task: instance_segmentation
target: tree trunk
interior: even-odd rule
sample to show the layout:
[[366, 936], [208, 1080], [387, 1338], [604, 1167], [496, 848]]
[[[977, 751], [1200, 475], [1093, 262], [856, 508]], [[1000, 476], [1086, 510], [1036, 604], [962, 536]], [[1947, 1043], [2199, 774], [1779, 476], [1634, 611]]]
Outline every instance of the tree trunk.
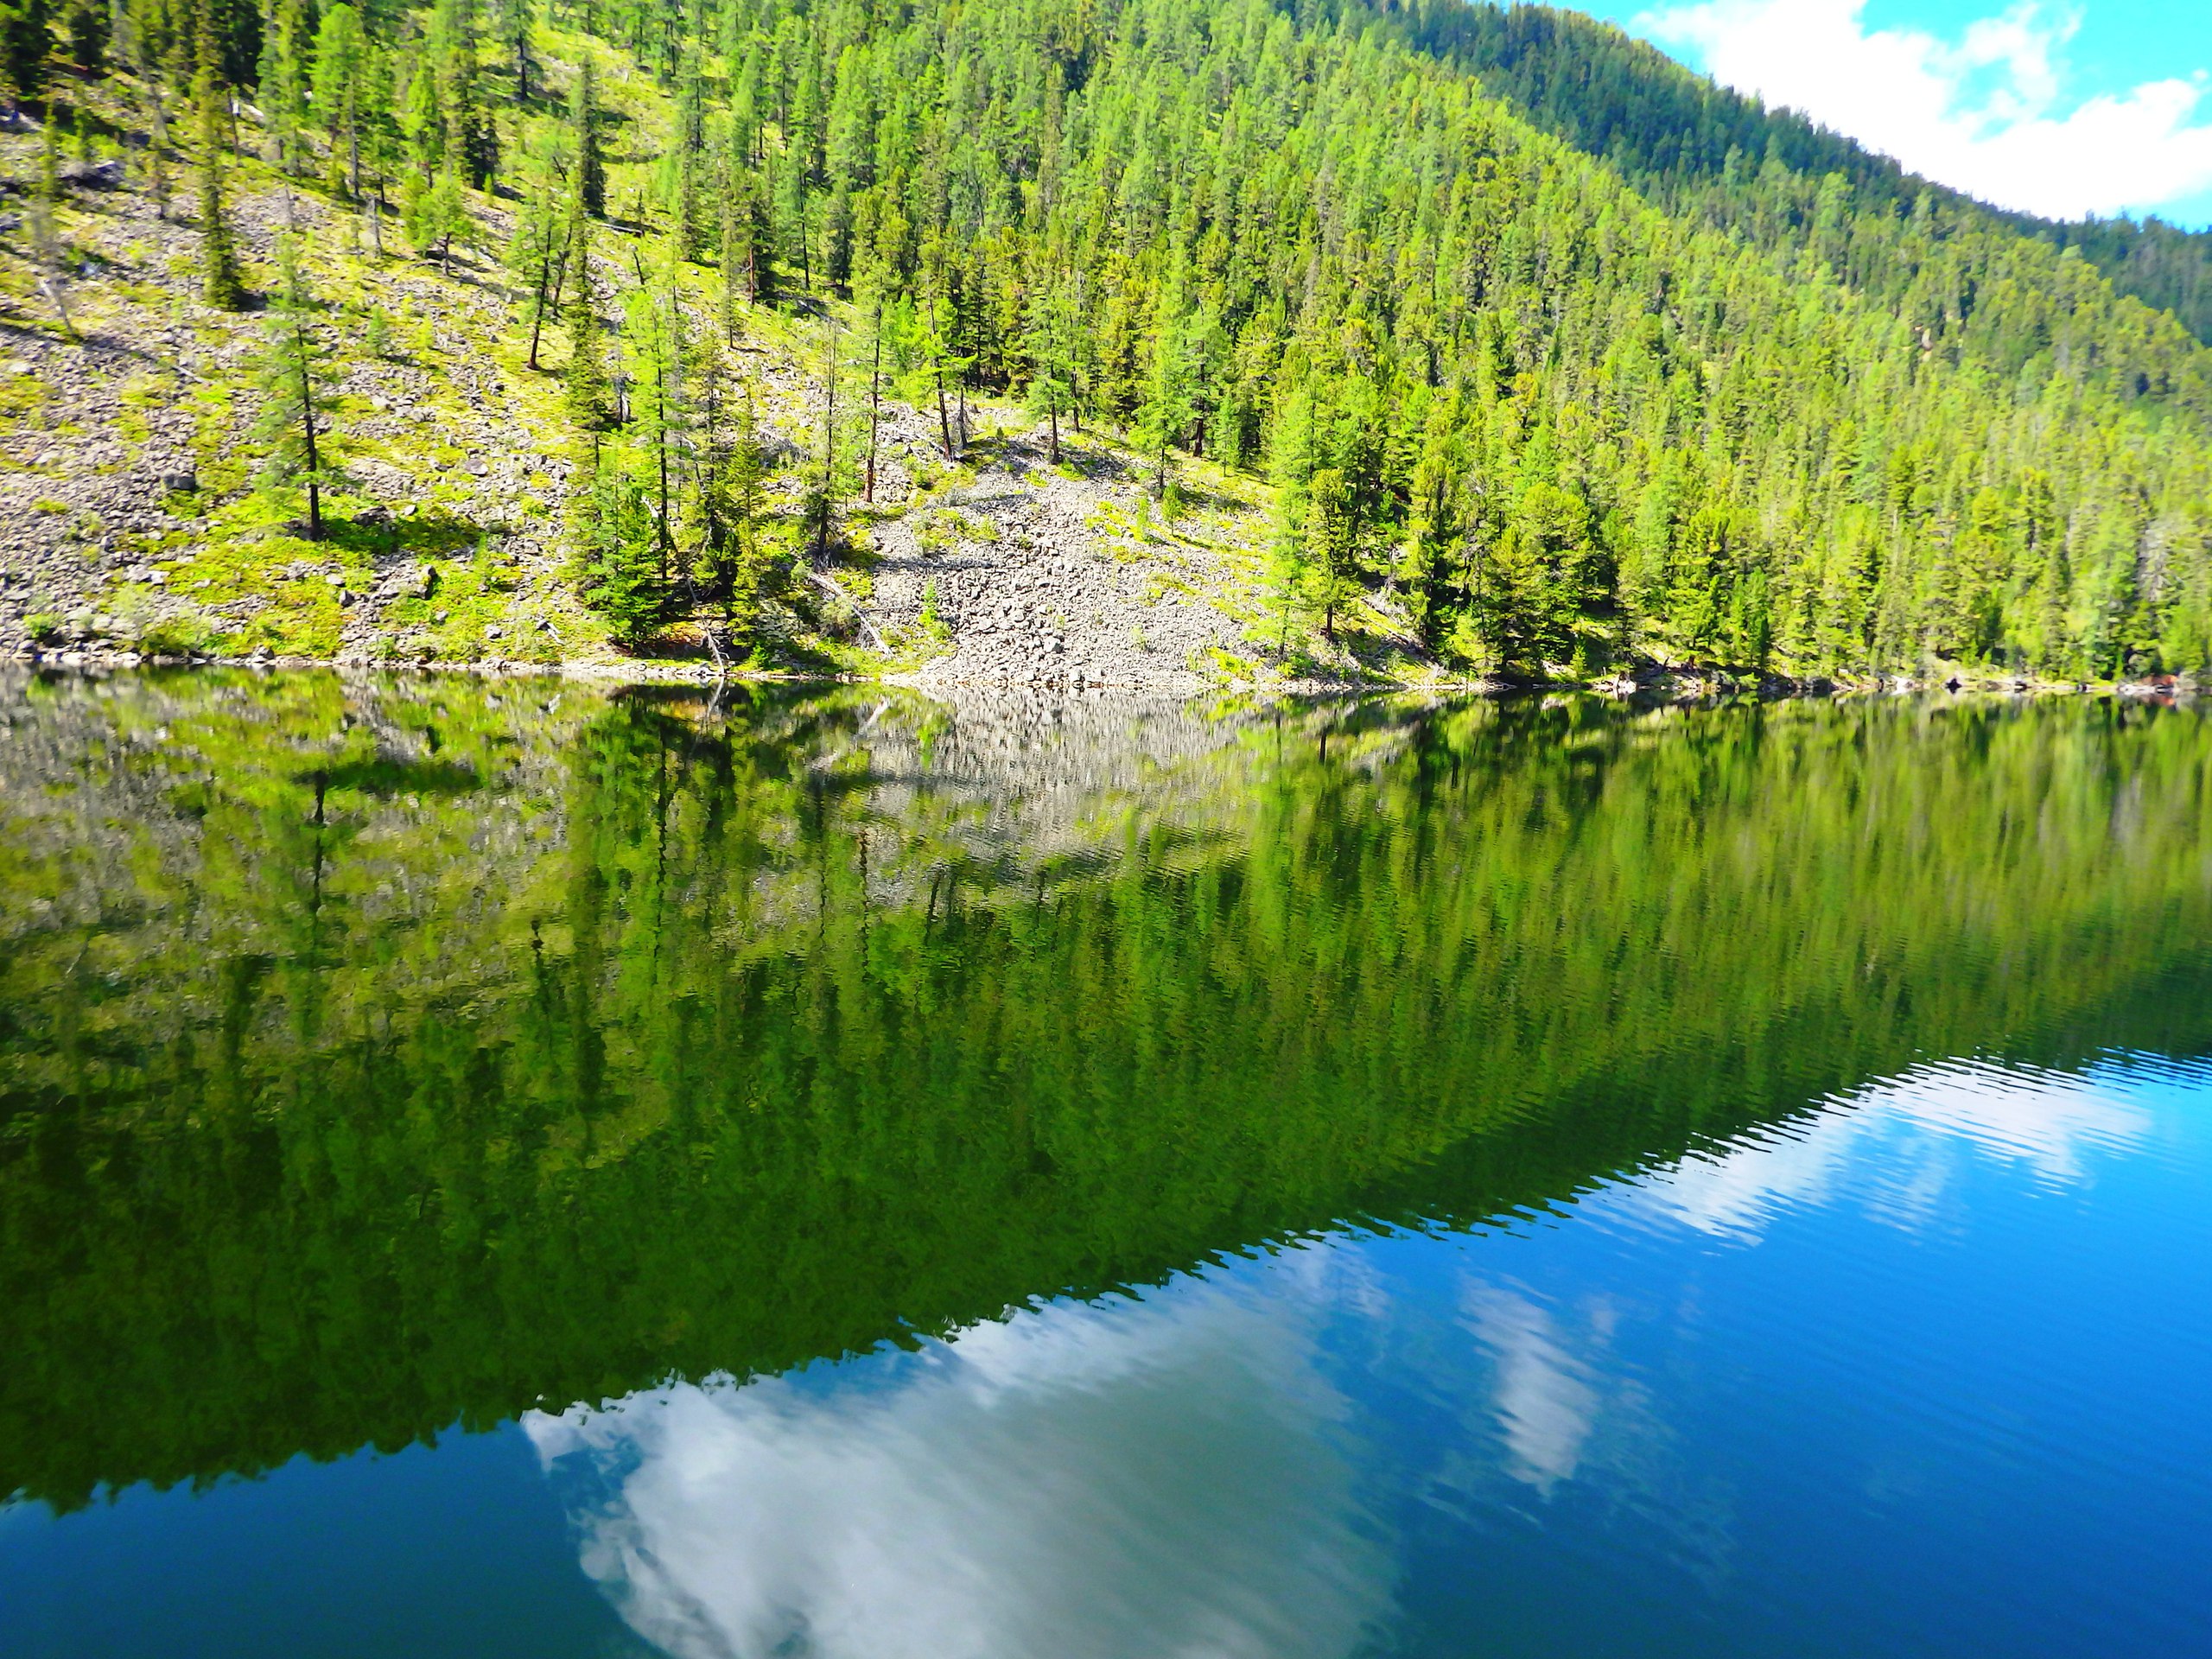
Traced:
[[528, 362], [529, 368], [534, 372], [539, 371], [538, 357], [543, 321], [546, 304], [546, 283], [550, 261], [547, 258], [540, 260], [533, 307], [532, 330]]
[[1050, 427], [1050, 444], [1049, 459], [1052, 465], [1058, 466], [1060, 461], [1060, 444], [1057, 404], [1056, 397], [1048, 403], [1048, 416]]
[[[548, 308], [547, 289], [549, 278], [553, 277], [556, 269], [550, 200], [544, 239], [537, 262], [537, 272], [532, 323], [532, 332], [528, 365], [534, 372], [539, 369], [538, 357], [543, 321]], [[559, 298], [557, 280], [550, 304], [557, 308]]]
[[870, 415], [864, 499], [872, 504], [875, 487], [880, 417], [880, 394], [881, 346], [881, 308], [879, 302], [875, 315], [875, 328], [870, 391]]
[[835, 442], [835, 398], [836, 378], [837, 336], [834, 315], [830, 322], [825, 374], [824, 461], [822, 514], [817, 529], [817, 561], [825, 557], [833, 501]]
[[294, 321], [298, 353], [300, 392], [308, 470], [308, 495], [309, 512], [308, 540], [320, 542], [323, 536], [320, 505], [319, 463], [312, 382], [308, 362], [308, 340], [303, 327], [296, 316]]

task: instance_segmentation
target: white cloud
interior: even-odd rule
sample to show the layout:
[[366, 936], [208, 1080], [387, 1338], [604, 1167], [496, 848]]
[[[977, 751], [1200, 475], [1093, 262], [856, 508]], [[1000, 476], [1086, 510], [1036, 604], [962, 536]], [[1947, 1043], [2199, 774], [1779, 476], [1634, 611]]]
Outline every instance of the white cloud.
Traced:
[[1103, 1659], [1135, 1653], [1187, 1659], [1338, 1659], [1392, 1609], [1393, 1558], [1360, 1519], [1353, 1462], [1335, 1438], [1348, 1406], [1319, 1371], [1311, 1325], [1332, 1296], [1275, 1270], [1255, 1297], [1192, 1276], [1144, 1300], [1027, 1309], [913, 1354], [885, 1353], [745, 1385], [680, 1386], [524, 1422], [552, 1478], [568, 1494], [586, 1566], [638, 1631], [680, 1659], [741, 1659], [788, 1652], [892, 1659]]
[[1708, 0], [1644, 12], [1635, 25], [1656, 41], [1688, 52], [1723, 84], [1801, 111], [1928, 176], [1998, 205], [2063, 219], [2167, 207], [2212, 188], [2212, 130], [2206, 76], [2156, 80], [2066, 106], [2063, 51], [2075, 26], [2072, 20], [2050, 21], [2032, 4], [1973, 22], [1955, 41], [1913, 29], [1868, 29], [1861, 16], [1866, 0]]

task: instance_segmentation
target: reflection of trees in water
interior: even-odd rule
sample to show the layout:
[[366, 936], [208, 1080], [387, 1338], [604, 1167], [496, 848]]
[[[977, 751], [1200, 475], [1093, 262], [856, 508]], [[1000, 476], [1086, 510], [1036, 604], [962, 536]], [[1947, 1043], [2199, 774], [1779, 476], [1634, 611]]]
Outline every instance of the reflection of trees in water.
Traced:
[[1213, 1253], [1363, 1211], [1465, 1219], [1531, 1203], [1927, 1056], [1981, 1047], [2060, 1061], [2114, 1040], [2177, 1050], [2200, 1042], [2207, 729], [2194, 715], [2106, 707], [1800, 706], [1648, 715], [1533, 704], [1313, 709], [1223, 720], [950, 708], [877, 693], [721, 702], [429, 680], [379, 690], [305, 676], [152, 682], [24, 696], [6, 742], [0, 988], [0, 1304], [15, 1349], [0, 1385], [0, 1483], [73, 1502], [100, 1479], [178, 1479], [410, 1439], [681, 1376], [767, 1370], [993, 1314], [1025, 1297], [1147, 1280]]

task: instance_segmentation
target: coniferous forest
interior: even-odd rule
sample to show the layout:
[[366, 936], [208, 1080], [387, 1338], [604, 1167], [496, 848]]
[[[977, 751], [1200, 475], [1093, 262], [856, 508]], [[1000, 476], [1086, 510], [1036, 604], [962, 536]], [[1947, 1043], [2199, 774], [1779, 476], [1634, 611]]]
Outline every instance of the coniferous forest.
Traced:
[[[2212, 372], [2202, 239], [2157, 224], [2051, 225], [1980, 207], [1820, 130], [1721, 92], [1615, 31], [1569, 14], [1430, 0], [442, 0], [433, 7], [286, 0], [132, 0], [114, 15], [25, 0], [9, 15], [6, 73], [52, 136], [96, 84], [125, 87], [146, 118], [129, 141], [200, 232], [203, 302], [265, 306], [276, 319], [252, 396], [264, 426], [257, 487], [289, 493], [312, 540], [347, 480], [315, 444], [343, 423], [309, 261], [246, 270], [227, 231], [226, 192], [254, 167], [450, 278], [468, 246], [491, 244], [530, 370], [557, 394], [571, 467], [558, 502], [567, 581], [624, 640], [705, 613], [742, 637], [767, 595], [830, 586], [851, 512], [874, 498], [881, 411], [897, 403], [964, 448], [969, 402], [1014, 404], [1043, 432], [1111, 434], [1158, 495], [1199, 462], [1252, 481], [1265, 513], [1254, 641], [1287, 658], [1381, 594], [1433, 662], [1514, 677], [1596, 677], [1639, 658], [1800, 675], [1915, 671], [1932, 663], [2069, 680], [2195, 672], [2212, 664]], [[821, 384], [789, 467], [753, 424], [753, 363], [784, 339], [768, 319], [804, 322]]]

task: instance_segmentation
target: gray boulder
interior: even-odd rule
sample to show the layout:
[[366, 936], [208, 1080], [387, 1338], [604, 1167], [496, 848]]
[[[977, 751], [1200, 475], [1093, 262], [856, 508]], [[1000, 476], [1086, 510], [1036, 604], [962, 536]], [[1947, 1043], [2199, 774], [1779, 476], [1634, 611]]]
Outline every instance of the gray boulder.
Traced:
[[62, 164], [58, 170], [58, 177], [64, 182], [79, 188], [106, 190], [120, 188], [124, 181], [125, 169], [122, 160], [111, 158], [99, 161], [74, 161]]

